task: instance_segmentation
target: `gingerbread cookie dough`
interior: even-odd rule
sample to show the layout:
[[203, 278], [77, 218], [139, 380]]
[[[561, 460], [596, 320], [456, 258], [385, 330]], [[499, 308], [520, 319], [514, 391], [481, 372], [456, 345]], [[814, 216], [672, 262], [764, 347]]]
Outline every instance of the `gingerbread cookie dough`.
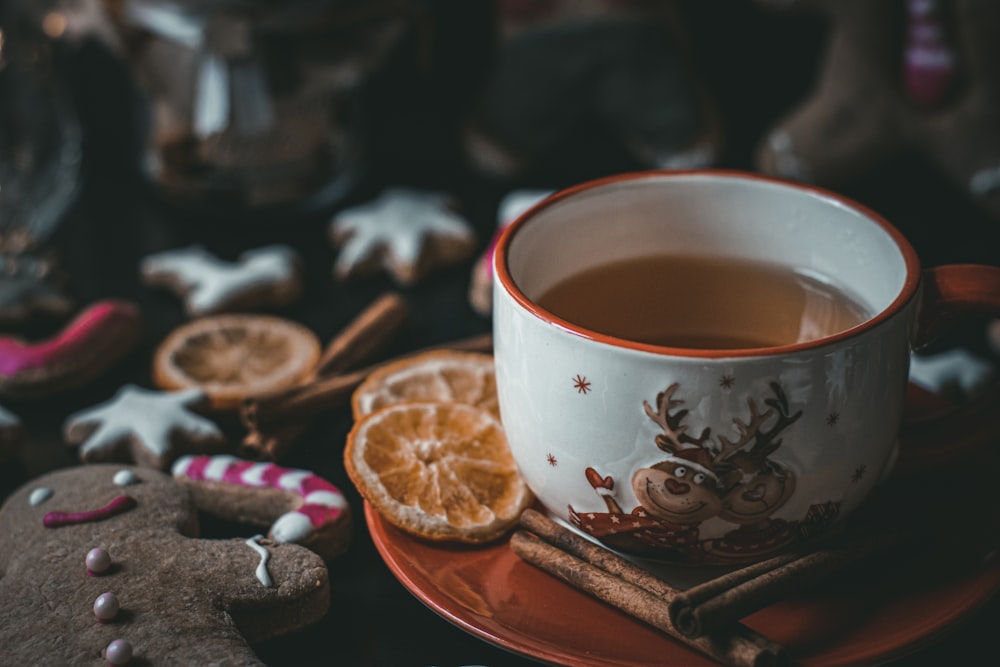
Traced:
[[210, 314], [288, 305], [294, 302], [303, 291], [300, 256], [290, 247], [285, 245], [272, 245], [246, 251], [234, 262], [223, 261], [200, 246], [192, 246], [163, 252], [146, 257], [141, 263], [141, 275], [145, 284], [169, 289], [183, 298], [187, 314], [194, 317]]
[[266, 538], [198, 539], [197, 505], [191, 493], [169, 476], [154, 470], [120, 465], [89, 465], [59, 470], [32, 481], [10, 496], [0, 511], [0, 598], [11, 602], [0, 609], [0, 641], [8, 664], [87, 665], [262, 665], [251, 648], [253, 644], [300, 630], [319, 620], [329, 608], [328, 570], [320, 556], [298, 545], [278, 543]]

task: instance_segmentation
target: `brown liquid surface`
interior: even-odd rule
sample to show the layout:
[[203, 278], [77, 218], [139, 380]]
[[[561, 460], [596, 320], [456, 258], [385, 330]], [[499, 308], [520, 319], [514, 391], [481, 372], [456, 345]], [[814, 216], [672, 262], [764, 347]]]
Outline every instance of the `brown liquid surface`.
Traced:
[[561, 319], [596, 332], [641, 343], [673, 347], [704, 349], [743, 349], [778, 346], [820, 338], [852, 327], [869, 318], [866, 308], [833, 285], [782, 267], [760, 263], [705, 257], [651, 256], [594, 267], [560, 281], [537, 299], [538, 304]]

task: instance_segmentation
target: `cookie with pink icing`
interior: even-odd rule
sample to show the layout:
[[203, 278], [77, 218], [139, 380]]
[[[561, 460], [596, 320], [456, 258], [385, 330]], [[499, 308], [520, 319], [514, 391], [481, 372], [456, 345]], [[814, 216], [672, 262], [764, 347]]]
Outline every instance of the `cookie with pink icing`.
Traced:
[[351, 531], [351, 513], [345, 497], [336, 486], [309, 471], [279, 466], [273, 463], [252, 461], [226, 455], [210, 456], [186, 456], [177, 460], [172, 469], [174, 477], [192, 490], [200, 508], [210, 514], [226, 517], [239, 522], [269, 528], [268, 538], [280, 543], [294, 543], [306, 546], [330, 560], [344, 551], [349, 543]]
[[85, 462], [106, 461], [127, 461], [164, 470], [182, 453], [219, 451], [226, 443], [225, 437], [218, 425], [194, 410], [208, 406], [208, 398], [202, 390], [161, 391], [149, 390], [129, 384], [121, 388], [113, 398], [101, 404], [78, 411], [67, 418], [63, 427], [66, 443], [79, 446], [79, 455]]
[[300, 257], [291, 247], [284, 245], [272, 245], [245, 251], [234, 263], [221, 260], [200, 246], [195, 246], [167, 251], [148, 256], [141, 262], [141, 275], [145, 285], [166, 287], [183, 298], [186, 312], [193, 317], [211, 314], [281, 306], [294, 302], [303, 291]]
[[252, 647], [261, 641], [295, 632], [317, 622], [330, 607], [328, 570], [321, 556], [303, 547], [263, 538], [200, 539], [197, 497], [167, 474], [151, 469], [120, 465], [98, 464], [66, 468], [33, 480], [9, 496], [0, 511], [0, 598], [10, 603], [0, 606], [0, 638], [4, 664], [93, 666], [120, 665], [262, 665]]
[[470, 258], [475, 250], [476, 238], [469, 223], [457, 213], [455, 201], [446, 194], [403, 188], [388, 188], [372, 201], [340, 211], [330, 222], [329, 231], [332, 242], [339, 251], [334, 267], [334, 275], [339, 281], [386, 270], [400, 285], [412, 285], [437, 268], [452, 265]]
[[45, 340], [31, 342], [17, 337], [0, 335], [0, 394], [21, 397], [39, 397], [79, 387], [96, 378], [130, 353], [139, 339], [141, 328], [140, 310], [130, 302], [115, 300], [106, 300], [94, 303], [79, 314], [54, 336]]

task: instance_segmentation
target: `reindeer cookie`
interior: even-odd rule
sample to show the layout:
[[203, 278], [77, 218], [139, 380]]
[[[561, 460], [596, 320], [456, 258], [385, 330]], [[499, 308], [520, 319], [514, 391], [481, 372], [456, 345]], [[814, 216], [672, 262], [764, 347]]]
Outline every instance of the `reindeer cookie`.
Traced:
[[302, 292], [302, 280], [299, 257], [292, 248], [284, 245], [272, 245], [246, 251], [234, 263], [222, 261], [199, 246], [167, 251], [146, 257], [141, 264], [141, 276], [146, 285], [166, 287], [184, 298], [186, 312], [193, 317], [217, 313], [291, 304]]
[[196, 502], [189, 490], [158, 470], [118, 465], [90, 465], [59, 470], [37, 479], [12, 494], [0, 510], [0, 598], [12, 602], [0, 610], [0, 641], [9, 664], [117, 665], [208, 664], [258, 665], [250, 645], [304, 628], [322, 618], [329, 606], [328, 572], [322, 558], [306, 548], [258, 537], [247, 539], [199, 539]]

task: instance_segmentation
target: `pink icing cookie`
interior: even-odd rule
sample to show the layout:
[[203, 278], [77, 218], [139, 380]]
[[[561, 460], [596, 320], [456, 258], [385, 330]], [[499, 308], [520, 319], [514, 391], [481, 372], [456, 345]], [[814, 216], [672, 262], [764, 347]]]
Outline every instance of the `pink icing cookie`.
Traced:
[[302, 281], [299, 257], [291, 247], [283, 245], [272, 245], [243, 252], [236, 262], [226, 262], [214, 256], [198, 245], [159, 253], [143, 259], [140, 274], [147, 285], [168, 287], [184, 299], [186, 312], [193, 317], [211, 314], [291, 304], [302, 292]]
[[[192, 488], [200, 507], [212, 514], [227, 515], [235, 520], [253, 525], [266, 526], [272, 521], [268, 537], [280, 543], [293, 543], [305, 545], [329, 561], [344, 551], [349, 543], [351, 518], [349, 507], [343, 493], [329, 482], [308, 471], [278, 466], [272, 463], [249, 461], [226, 455], [210, 456], [186, 456], [177, 460], [172, 469], [174, 478]], [[238, 516], [232, 517], [234, 507], [243, 508]]]
[[135, 305], [125, 301], [107, 300], [95, 303], [82, 312], [53, 338], [33, 343], [10, 336], [0, 336], [0, 393], [20, 397], [38, 397], [78, 387], [94, 379], [127, 355], [138, 341], [141, 323], [139, 310]]

